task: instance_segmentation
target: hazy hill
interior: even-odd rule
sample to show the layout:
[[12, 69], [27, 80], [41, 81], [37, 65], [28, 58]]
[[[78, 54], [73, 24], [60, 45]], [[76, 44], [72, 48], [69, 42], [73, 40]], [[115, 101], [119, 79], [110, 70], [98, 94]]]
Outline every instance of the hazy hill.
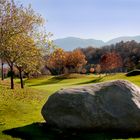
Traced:
[[68, 37], [66, 38], [58, 39], [54, 40], [54, 43], [58, 46], [66, 50], [72, 50], [78, 47], [83, 47], [92, 46], [96, 47], [97, 46], [98, 47], [104, 45], [104, 42], [100, 40], [90, 39], [84, 39], [73, 37]]
[[121, 37], [115, 38], [106, 42], [102, 41], [103, 40], [89, 39], [83, 39], [75, 37], [70, 37], [59, 39], [54, 40], [54, 43], [58, 46], [64, 49], [65, 50], [72, 50], [79, 47], [88, 47], [86, 46], [100, 47], [106, 45], [114, 44], [121, 41], [125, 41], [123, 42], [134, 40], [137, 42], [140, 42], [140, 36], [133, 36], [135, 37], [127, 36], [123, 36], [125, 37]]
[[135, 40], [136, 42], [140, 42], [140, 36], [133, 36], [135, 37], [127, 36], [123, 36], [125, 37], [120, 37], [110, 40], [107, 42], [105, 43], [108, 45], [116, 43], [122, 41], [126, 42], [127, 41]]

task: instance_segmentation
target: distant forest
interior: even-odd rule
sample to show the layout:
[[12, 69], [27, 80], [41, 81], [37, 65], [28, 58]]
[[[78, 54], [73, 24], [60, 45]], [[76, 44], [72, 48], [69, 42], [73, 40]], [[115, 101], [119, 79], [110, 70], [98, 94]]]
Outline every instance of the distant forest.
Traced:
[[114, 52], [120, 55], [122, 59], [122, 67], [124, 71], [128, 71], [132, 70], [136, 68], [140, 69], [140, 43], [136, 43], [138, 42], [131, 40], [133, 41], [124, 42], [122, 41], [118, 43], [110, 45], [104, 46], [100, 48], [95, 48], [91, 46], [90, 46], [86, 48], [79, 48], [83, 53], [86, 57], [87, 61], [87, 65], [90, 64], [94, 64], [94, 65], [102, 63], [101, 62], [101, 57], [107, 53], [110, 52]]
[[73, 73], [80, 73], [84, 74], [89, 73], [99, 73], [97, 74], [104, 73], [124, 72], [127, 72], [136, 69], [140, 69], [140, 44], [135, 41], [131, 41], [125, 42], [121, 41], [121, 42], [115, 44], [104, 46], [100, 48], [96, 48], [91, 46], [84, 48], [76, 48], [75, 50], [71, 51], [66, 51], [60, 48], [57, 48], [53, 53], [48, 56], [45, 57], [46, 67], [51, 73], [51, 74], [55, 75]]

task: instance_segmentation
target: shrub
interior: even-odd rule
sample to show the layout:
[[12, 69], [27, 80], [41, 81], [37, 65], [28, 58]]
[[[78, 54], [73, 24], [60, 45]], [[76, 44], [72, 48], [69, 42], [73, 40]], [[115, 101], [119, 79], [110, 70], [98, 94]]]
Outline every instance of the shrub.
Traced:
[[133, 70], [127, 73], [126, 76], [133, 76], [140, 75], [140, 70], [136, 69], [134, 70]]
[[90, 73], [94, 73], [95, 69], [94, 68], [90, 68], [90, 71], [89, 69]]
[[87, 71], [84, 67], [81, 72], [82, 74], [86, 74]]

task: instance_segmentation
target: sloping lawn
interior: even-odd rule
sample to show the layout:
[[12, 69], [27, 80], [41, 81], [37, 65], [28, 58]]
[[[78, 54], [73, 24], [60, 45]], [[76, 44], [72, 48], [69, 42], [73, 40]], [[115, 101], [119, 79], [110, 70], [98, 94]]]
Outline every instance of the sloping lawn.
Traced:
[[123, 74], [117, 74], [105, 76], [105, 75], [100, 76], [98, 75], [76, 75], [76, 74], [67, 78], [63, 77], [64, 76], [60, 77], [53, 77], [41, 78], [29, 80], [26, 81], [26, 85], [27, 85], [33, 88], [47, 91], [47, 92], [51, 93], [62, 88], [67, 88], [67, 87], [83, 85], [96, 83], [99, 82], [103, 82], [111, 80], [121, 79], [128, 80], [139, 86], [140, 86], [140, 76], [136, 76], [128, 77]]
[[[4, 82], [0, 81], [0, 140], [13, 140], [13, 139], [17, 140], [22, 138], [28, 140], [32, 139], [39, 140], [45, 139], [46, 140], [51, 140], [56, 139], [59, 137], [62, 139], [69, 139], [69, 133], [65, 136], [61, 134], [55, 133], [53, 133], [46, 128], [42, 122], [44, 122], [40, 112], [43, 105], [51, 94], [56, 91], [62, 88], [67, 88], [67, 87], [83, 85], [117, 79], [125, 79], [130, 81], [140, 86], [140, 76], [137, 76], [127, 77], [123, 74], [111, 75], [107, 76], [89, 75], [75, 75], [77, 74], [65, 77], [61, 76], [62, 77], [54, 77], [52, 76], [34, 79], [29, 80], [25, 80], [26, 86], [24, 90], [20, 89], [19, 87], [18, 80], [15, 80], [17, 84], [15, 90], [13, 90], [9, 89], [9, 79], [6, 79]], [[113, 139], [110, 135], [100, 134], [88, 135], [90, 134], [83, 135], [83, 134], [80, 136], [78, 135], [71, 138], [72, 139], [88, 139], [86, 140], [96, 139], [101, 140], [105, 138], [109, 140]], [[14, 138], [10, 136], [11, 135], [17, 138]], [[5, 134], [5, 130], [7, 131]], [[10, 134], [10, 135], [6, 135], [6, 134]]]
[[10, 137], [3, 134], [2, 133], [3, 130], [11, 129], [12, 128], [19, 127], [36, 122], [40, 122], [44, 120], [43, 119], [41, 115], [40, 110], [45, 101], [49, 95], [39, 91], [28, 88], [26, 88], [23, 90], [22, 90], [18, 87], [14, 90], [9, 89], [8, 84], [6, 81], [3, 85], [0, 85], [0, 140], [10, 140], [14, 139]]

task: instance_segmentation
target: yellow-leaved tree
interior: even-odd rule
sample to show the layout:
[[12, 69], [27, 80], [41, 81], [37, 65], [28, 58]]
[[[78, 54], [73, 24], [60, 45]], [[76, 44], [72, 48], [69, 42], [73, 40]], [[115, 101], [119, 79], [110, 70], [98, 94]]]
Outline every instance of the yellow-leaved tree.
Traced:
[[30, 4], [28, 7], [24, 7], [15, 3], [14, 0], [1, 0], [0, 3], [0, 54], [0, 59], [8, 64], [10, 68], [11, 85], [11, 89], [14, 89], [13, 70], [13, 69], [15, 65], [18, 69], [21, 75], [22, 75], [21, 70], [25, 69], [25, 67], [29, 69], [29, 67], [33, 69], [36, 67], [34, 66], [39, 66], [37, 61], [38, 59], [40, 63], [41, 62], [39, 58], [42, 58], [43, 53], [41, 53], [41, 50], [45, 47], [48, 40], [47, 41], [47, 36], [43, 29], [44, 19], [32, 9]]

